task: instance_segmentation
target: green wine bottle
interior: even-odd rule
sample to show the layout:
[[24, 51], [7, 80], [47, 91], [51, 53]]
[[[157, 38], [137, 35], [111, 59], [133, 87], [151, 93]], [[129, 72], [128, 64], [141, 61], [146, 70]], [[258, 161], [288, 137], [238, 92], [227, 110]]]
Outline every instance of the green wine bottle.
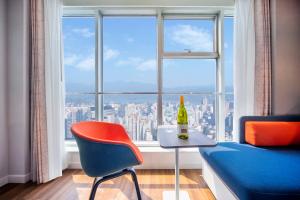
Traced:
[[184, 97], [182, 96], [180, 96], [180, 104], [177, 117], [178, 131], [178, 138], [183, 139], [188, 139], [188, 118], [186, 110], [184, 104]]

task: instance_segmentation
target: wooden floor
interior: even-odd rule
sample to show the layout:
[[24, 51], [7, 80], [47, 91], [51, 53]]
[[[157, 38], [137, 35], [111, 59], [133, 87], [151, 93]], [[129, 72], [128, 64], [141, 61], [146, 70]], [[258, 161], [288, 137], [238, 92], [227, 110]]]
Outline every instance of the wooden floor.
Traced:
[[[87, 176], [80, 170], [65, 170], [62, 177], [56, 179], [46, 184], [38, 185], [32, 183], [20, 184], [8, 184], [0, 189], [0, 199], [3, 200], [22, 199], [35, 200], [71, 200], [82, 199], [86, 200], [88, 199], [93, 179]], [[169, 191], [174, 189], [174, 170], [137, 170], [138, 178], [143, 200], [158, 200], [162, 199], [163, 191]], [[130, 176], [126, 175], [101, 184], [97, 191], [96, 199], [105, 200], [132, 200], [136, 199], [136, 193], [132, 182]], [[201, 174], [201, 170], [181, 170], [180, 179], [180, 185], [181, 189], [187, 191], [191, 200], [210, 200], [215, 199], [213, 195], [202, 178]]]

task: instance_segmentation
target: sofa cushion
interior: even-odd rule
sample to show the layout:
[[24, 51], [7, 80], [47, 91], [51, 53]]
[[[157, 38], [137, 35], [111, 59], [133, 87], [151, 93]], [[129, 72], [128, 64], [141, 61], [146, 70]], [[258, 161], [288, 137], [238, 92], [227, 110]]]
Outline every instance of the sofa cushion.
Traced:
[[259, 121], [247, 121], [245, 124], [245, 139], [247, 143], [257, 146], [283, 146], [296, 145], [300, 145], [300, 122], [291, 122]]
[[215, 147], [210, 147], [200, 148], [200, 152], [203, 158], [205, 159], [215, 172], [238, 198], [242, 200], [258, 200], [270, 199], [275, 200], [296, 199], [300, 199], [300, 148], [263, 148], [257, 147], [247, 144], [242, 144], [231, 142], [224, 143], [220, 143]]

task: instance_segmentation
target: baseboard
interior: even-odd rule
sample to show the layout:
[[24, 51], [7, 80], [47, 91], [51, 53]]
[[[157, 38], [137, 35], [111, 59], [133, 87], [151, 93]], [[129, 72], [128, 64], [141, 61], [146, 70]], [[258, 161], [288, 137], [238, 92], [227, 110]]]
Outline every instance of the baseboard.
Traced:
[[[175, 156], [174, 152], [170, 151], [164, 151], [162, 152], [142, 152], [143, 158], [144, 158], [144, 162], [142, 165], [136, 166], [136, 169], [174, 169], [175, 163]], [[192, 151], [190, 152], [186, 151], [182, 151], [181, 153], [180, 151], [179, 161], [180, 169], [201, 169], [201, 157], [199, 152], [197, 151]], [[77, 152], [68, 152], [68, 168], [71, 169], [80, 169], [82, 168], [80, 162], [79, 153]]]
[[71, 169], [82, 169], [82, 167], [80, 163], [81, 162], [69, 162], [68, 167], [66, 168]]
[[8, 175], [8, 183], [25, 183], [31, 180], [31, 173], [26, 173], [28, 174], [16, 175], [14, 174]]
[[5, 177], [1, 177], [0, 180], [0, 187], [1, 187], [8, 183], [8, 176], [3, 176]]

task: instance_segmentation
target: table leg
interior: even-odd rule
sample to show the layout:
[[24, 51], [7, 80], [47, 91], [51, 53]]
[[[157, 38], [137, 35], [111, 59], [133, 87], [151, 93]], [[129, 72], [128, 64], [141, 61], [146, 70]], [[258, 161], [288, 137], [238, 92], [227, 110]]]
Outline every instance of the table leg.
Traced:
[[175, 190], [176, 200], [179, 200], [179, 175], [180, 175], [179, 172], [179, 148], [175, 148]]

